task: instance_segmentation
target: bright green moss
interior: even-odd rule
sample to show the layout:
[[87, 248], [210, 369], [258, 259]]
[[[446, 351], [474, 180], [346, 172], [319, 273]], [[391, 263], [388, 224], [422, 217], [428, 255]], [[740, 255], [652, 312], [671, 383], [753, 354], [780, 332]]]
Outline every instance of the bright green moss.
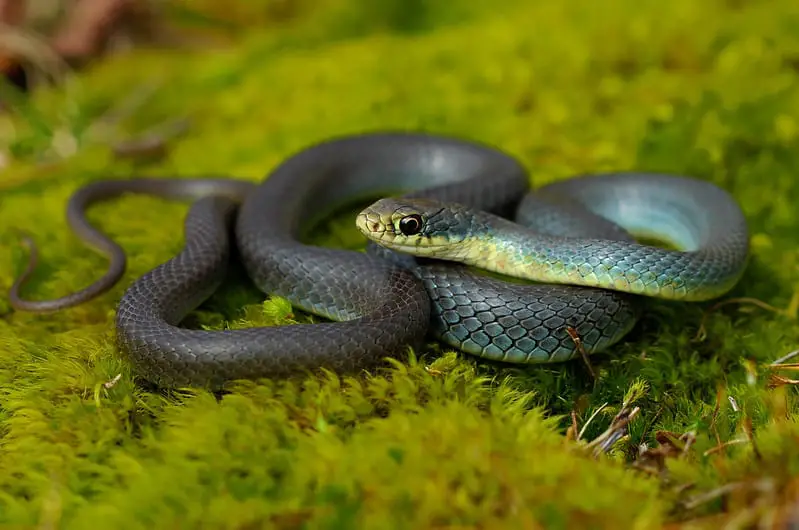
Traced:
[[[282, 30], [276, 13], [266, 14], [267, 35], [245, 35], [235, 47], [195, 54], [138, 52], [89, 70], [66, 94], [44, 94], [0, 123], [0, 133], [17, 159], [0, 181], [0, 226], [29, 229], [41, 247], [42, 265], [26, 293], [39, 299], [64, 294], [94, 281], [107, 264], [70, 235], [62, 215], [68, 195], [81, 184], [110, 175], [137, 173], [160, 175], [222, 174], [257, 180], [288, 155], [320, 139], [370, 129], [418, 129], [473, 138], [500, 146], [526, 163], [535, 186], [577, 173], [631, 168], [688, 173], [710, 179], [735, 193], [752, 225], [752, 261], [734, 296], [757, 298], [781, 310], [778, 314], [746, 304], [724, 306], [705, 316], [711, 305], [654, 303], [625, 342], [592, 360], [600, 377], [594, 383], [581, 364], [508, 368], [457, 355], [434, 345], [419, 359], [361, 379], [315, 378], [285, 382], [243, 383], [221, 401], [201, 391], [158, 395], [137, 384], [113, 348], [113, 307], [130, 281], [178, 251], [186, 205], [135, 196], [93, 208], [90, 216], [131, 253], [124, 282], [95, 302], [50, 317], [13, 312], [0, 296], [0, 525], [129, 528], [178, 527], [289, 528], [306, 521], [312, 527], [442, 528], [447, 527], [644, 528], [721, 511], [720, 497], [700, 503], [690, 497], [736, 481], [773, 480], [773, 495], [758, 494], [766, 514], [783, 501], [798, 468], [795, 388], [768, 389], [764, 365], [797, 347], [799, 148], [799, 13], [794, 2], [612, 2], [601, 7], [590, 1], [489, 4], [430, 2], [415, 18], [396, 1], [381, 8], [325, 1], [317, 10], [298, 1]], [[115, 160], [90, 124], [141, 87], [152, 75], [157, 93], [122, 125], [129, 134], [173, 117], [188, 116], [193, 124], [161, 163], [143, 164]], [[207, 327], [281, 324], [306, 318], [233, 282], [193, 317]], [[653, 448], [656, 431], [695, 432], [695, 443], [662, 474], [631, 471], [641, 443]], [[594, 459], [584, 445], [605, 430], [631, 388], [639, 388], [638, 415], [608, 457]], [[0, 290], [6, 291], [26, 259], [14, 231], [0, 233]], [[345, 215], [312, 237], [318, 243], [358, 249], [363, 242]], [[63, 152], [71, 134], [77, 138], [75, 155], [56, 165], [36, 165], [55, 139]], [[577, 444], [563, 436], [574, 410], [579, 430], [603, 404]], [[756, 444], [735, 442], [722, 452], [715, 445], [744, 437], [747, 417], [754, 428]], [[746, 502], [728, 503], [739, 516]]]

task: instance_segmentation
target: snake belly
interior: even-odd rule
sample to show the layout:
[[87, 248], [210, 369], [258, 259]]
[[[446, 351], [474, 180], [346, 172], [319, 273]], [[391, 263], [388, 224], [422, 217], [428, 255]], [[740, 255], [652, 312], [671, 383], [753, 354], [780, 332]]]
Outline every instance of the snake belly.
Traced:
[[[738, 224], [712, 219], [721, 210], [735, 213], [735, 203], [703, 204], [704, 213], [682, 188], [646, 173], [614, 181], [611, 175], [561, 182], [530, 192], [526, 170], [517, 160], [499, 150], [469, 141], [416, 133], [371, 133], [328, 140], [305, 149], [284, 161], [259, 184], [229, 179], [138, 179], [96, 182], [77, 192], [68, 206], [69, 222], [79, 236], [111, 255], [111, 270], [97, 284], [59, 301], [28, 302], [12, 295], [12, 306], [29, 310], [52, 310], [77, 304], [109, 288], [124, 271], [124, 253], [103, 234], [88, 224], [83, 211], [90, 203], [128, 192], [195, 200], [184, 222], [185, 244], [178, 255], [132, 282], [118, 305], [116, 320], [117, 342], [139, 375], [160, 386], [196, 385], [217, 388], [229, 380], [280, 376], [321, 368], [347, 373], [374, 366], [387, 357], [403, 355], [408, 346], [419, 347], [427, 335], [475, 356], [515, 363], [561, 362], [578, 354], [573, 338], [575, 332], [587, 352], [601, 351], [622, 338], [634, 325], [640, 312], [639, 297], [628, 293], [569, 285], [510, 282], [478, 273], [461, 264], [414, 257], [369, 243], [366, 253], [304, 245], [300, 234], [329, 211], [352, 200], [395, 193], [452, 202], [516, 221], [544, 235], [572, 238], [574, 250], [584, 237], [633, 245], [630, 231], [649, 230], [678, 241], [700, 243], [741, 231]], [[181, 328], [182, 319], [215, 291], [224, 278], [234, 245], [249, 277], [262, 292], [287, 298], [295, 307], [330, 320], [322, 323], [214, 331]], [[740, 255], [746, 243], [738, 240], [734, 250]]]

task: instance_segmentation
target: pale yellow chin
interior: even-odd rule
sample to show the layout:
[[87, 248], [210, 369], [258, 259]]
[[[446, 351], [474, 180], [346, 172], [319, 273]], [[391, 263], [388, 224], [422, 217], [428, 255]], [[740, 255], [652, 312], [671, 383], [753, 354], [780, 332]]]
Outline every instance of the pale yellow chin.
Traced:
[[395, 251], [425, 257], [436, 257], [442, 254], [442, 250], [446, 252], [448, 245], [438, 244], [432, 244], [428, 241], [420, 240], [400, 241], [390, 233], [385, 235], [388, 237], [375, 237], [377, 234], [366, 235], [371, 239], [382, 246]]
[[436, 250], [436, 247], [430, 246], [418, 246], [410, 244], [398, 244], [392, 241], [381, 242], [381, 244], [392, 250], [393, 250], [418, 256], [429, 256], [434, 254]]
[[374, 242], [391, 250], [410, 254], [418, 256], [433, 256], [439, 254], [441, 250], [451, 245], [444, 243], [432, 243], [428, 240], [417, 238], [406, 239], [399, 237], [392, 227], [387, 227], [385, 223], [374, 214], [361, 213], [356, 218], [356, 226], [363, 235]]

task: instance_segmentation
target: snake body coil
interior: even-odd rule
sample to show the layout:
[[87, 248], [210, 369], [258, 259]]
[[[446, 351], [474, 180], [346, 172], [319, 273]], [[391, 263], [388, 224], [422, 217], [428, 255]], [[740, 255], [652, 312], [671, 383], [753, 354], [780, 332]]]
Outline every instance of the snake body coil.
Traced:
[[[428, 332], [445, 343], [477, 356], [519, 363], [562, 361], [575, 356], [574, 333], [588, 352], [599, 351], [620, 340], [635, 324], [639, 311], [636, 294], [659, 295], [651, 289], [638, 289], [635, 280], [653, 274], [661, 292], [691, 292], [696, 300], [717, 296], [731, 288], [742, 272], [749, 247], [745, 219], [732, 198], [710, 183], [661, 175], [639, 174], [601, 175], [560, 182], [529, 193], [525, 168], [504, 153], [476, 143], [422, 134], [386, 133], [345, 137], [317, 144], [287, 159], [260, 184], [230, 179], [139, 179], [95, 182], [78, 191], [69, 202], [68, 221], [77, 234], [111, 256], [111, 269], [98, 283], [62, 299], [36, 302], [22, 300], [18, 293], [34, 262], [11, 289], [11, 304], [21, 310], [48, 311], [79, 304], [109, 289], [124, 273], [125, 256], [121, 249], [86, 221], [84, 211], [91, 203], [129, 192], [195, 200], [185, 220], [185, 245], [180, 254], [133, 282], [119, 303], [116, 320], [118, 342], [140, 375], [162, 386], [195, 385], [219, 387], [231, 379], [279, 376], [321, 367], [343, 372], [374, 366], [386, 357], [399, 355], [409, 346], [420, 346]], [[513, 276], [522, 268], [546, 270], [545, 284], [512, 283], [473, 272], [462, 264], [426, 259], [423, 244], [415, 247], [422, 259], [371, 244], [365, 253], [305, 245], [300, 237], [304, 228], [321, 215], [357, 197], [400, 194], [412, 201], [437, 201], [438, 237], [482, 242], [482, 246], [463, 246], [442, 258], [489, 267]], [[286, 297], [296, 307], [331, 320], [325, 323], [217, 331], [180, 328], [181, 320], [216, 290], [226, 273], [233, 242], [252, 281], [265, 293]], [[673, 252], [637, 245], [628, 231], [654, 233], [690, 250]], [[490, 227], [458, 223], [452, 212], [463, 207], [481, 210], [474, 219], [491, 219]], [[529, 228], [524, 237], [542, 237], [504, 247], [503, 230], [517, 236], [520, 224]], [[608, 289], [573, 286], [574, 276], [612, 279], [583, 283]], [[641, 261], [650, 267], [634, 275]], [[505, 259], [515, 251], [518, 261]], [[500, 219], [513, 217], [518, 225]]]

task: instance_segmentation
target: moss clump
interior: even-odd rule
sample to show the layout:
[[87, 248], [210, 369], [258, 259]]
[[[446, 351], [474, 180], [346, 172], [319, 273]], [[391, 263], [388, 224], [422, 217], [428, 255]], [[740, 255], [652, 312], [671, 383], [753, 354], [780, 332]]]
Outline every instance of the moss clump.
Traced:
[[[735, 193], [752, 225], [752, 261], [732, 296], [745, 300], [727, 305], [650, 303], [645, 318], [623, 343], [593, 360], [598, 377], [594, 382], [579, 363], [521, 368], [487, 363], [432, 346], [415, 359], [359, 379], [316, 378], [240, 384], [221, 400], [202, 392], [155, 393], [137, 384], [112, 345], [113, 308], [128, 282], [179, 250], [185, 205], [134, 196], [94, 208], [90, 216], [130, 252], [125, 282], [94, 302], [50, 317], [15, 313], [0, 299], [0, 525], [31, 526], [142, 528], [165, 527], [435, 527], [656, 528], [687, 520], [710, 524], [784, 517], [798, 467], [795, 387], [767, 364], [797, 347], [797, 265], [799, 139], [799, 16], [792, 2], [676, 2], [660, 4], [615, 0], [603, 7], [583, 0], [567, 3], [431, 3], [417, 20], [401, 10], [359, 9], [330, 1], [317, 11], [299, 2], [288, 28], [242, 36], [233, 48], [193, 53], [136, 53], [99, 65], [64, 92], [43, 94], [0, 123], [0, 131], [14, 160], [1, 181], [0, 226], [28, 229], [41, 247], [42, 266], [26, 292], [38, 298], [58, 296], [94, 281], [106, 263], [77, 243], [62, 220], [68, 194], [84, 183], [113, 174], [223, 174], [257, 180], [283, 158], [318, 139], [371, 129], [420, 129], [492, 142], [525, 161], [535, 186], [577, 173], [631, 168], [689, 173], [715, 182]], [[157, 93], [120, 126], [129, 135], [172, 117], [190, 117], [193, 125], [162, 160], [145, 164], [115, 159], [92, 125], [142, 86], [145, 71]], [[208, 327], [278, 324], [303, 318], [233, 282], [194, 317]], [[6, 291], [26, 259], [15, 234], [8, 229], [0, 235], [0, 289]], [[626, 436], [596, 458], [591, 444], [614, 420], [623, 405], [636, 406]], [[355, 248], [362, 244], [346, 219], [313, 236], [318, 243]], [[54, 154], [75, 153], [53, 164]]]

